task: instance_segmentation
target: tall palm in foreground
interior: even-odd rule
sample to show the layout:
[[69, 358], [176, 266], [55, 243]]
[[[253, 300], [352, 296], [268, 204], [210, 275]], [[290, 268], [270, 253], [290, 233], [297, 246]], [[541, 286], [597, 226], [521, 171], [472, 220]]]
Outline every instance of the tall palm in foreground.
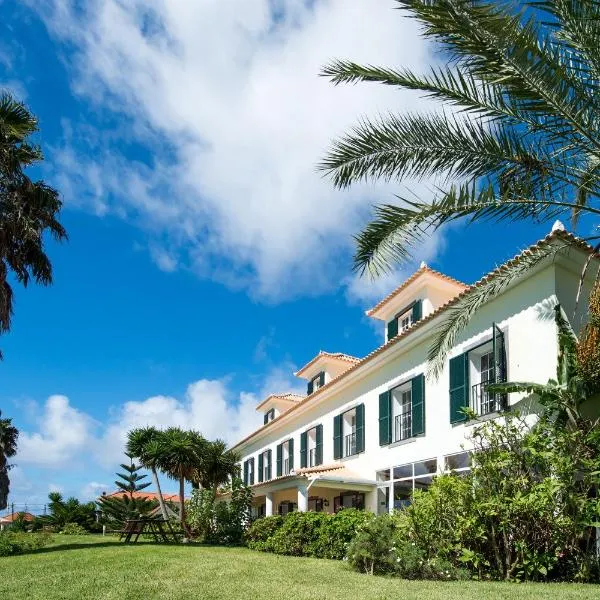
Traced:
[[[505, 221], [531, 219], [541, 223], [567, 213], [575, 225], [581, 216], [587, 215], [595, 226], [600, 212], [600, 2], [596, 0], [536, 0], [529, 3], [510, 4], [487, 0], [397, 0], [400, 7], [420, 24], [423, 35], [439, 44], [448, 63], [420, 75], [403, 68], [380, 68], [337, 59], [322, 71], [336, 84], [369, 81], [417, 91], [442, 103], [445, 112], [391, 115], [373, 120], [364, 119], [347, 135], [335, 141], [320, 166], [340, 189], [362, 180], [379, 179], [395, 181], [411, 178], [439, 181], [432, 202], [413, 200], [375, 207], [375, 218], [356, 238], [355, 270], [377, 275], [395, 263], [411, 259], [411, 251], [429, 234], [454, 219]], [[559, 245], [537, 249], [499, 276], [479, 286], [455, 305], [430, 351], [431, 369], [438, 373], [460, 329], [464, 327], [475, 310], [511, 282], [520, 273], [562, 249]]]
[[11, 322], [13, 291], [8, 279], [11, 271], [17, 281], [26, 286], [32, 278], [38, 283], [49, 285], [52, 281], [52, 267], [44, 248], [44, 233], [49, 233], [57, 240], [66, 239], [66, 232], [56, 218], [62, 205], [57, 191], [41, 181], [33, 181], [24, 173], [26, 168], [42, 160], [43, 156], [39, 147], [29, 142], [28, 138], [38, 130], [37, 121], [24, 105], [16, 101], [6, 92], [0, 95], [0, 334], [9, 331]]
[[179, 482], [180, 518], [183, 531], [188, 532], [185, 510], [185, 481], [192, 481], [197, 479], [197, 474], [201, 469], [203, 452], [206, 442], [201, 435], [193, 431], [185, 431], [172, 426], [160, 434], [158, 454], [160, 458], [157, 466], [168, 475]]
[[126, 452], [131, 455], [139, 459], [141, 465], [151, 471], [154, 486], [156, 490], [159, 504], [162, 516], [165, 520], [168, 519], [168, 515], [162, 492], [158, 475], [158, 467], [160, 460], [160, 456], [161, 448], [160, 439], [162, 432], [154, 427], [144, 427], [131, 430], [128, 433], [128, 438], [126, 446]]
[[1, 417], [2, 414], [0, 410], [0, 510], [4, 510], [7, 506], [10, 483], [8, 473], [10, 466], [7, 460], [15, 455], [17, 450], [17, 441], [19, 433], [16, 427], [13, 426], [11, 419]]

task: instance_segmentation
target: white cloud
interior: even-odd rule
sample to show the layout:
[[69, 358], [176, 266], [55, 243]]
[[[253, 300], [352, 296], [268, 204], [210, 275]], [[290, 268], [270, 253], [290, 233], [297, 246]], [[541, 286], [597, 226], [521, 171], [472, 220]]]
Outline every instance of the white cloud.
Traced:
[[[37, 5], [51, 32], [76, 52], [65, 61], [73, 70], [73, 88], [101, 114], [119, 118], [118, 131], [95, 131], [78, 123], [68, 124], [65, 146], [53, 154], [57, 171], [56, 182], [71, 203], [79, 203], [99, 214], [116, 213], [149, 232], [151, 254], [161, 269], [187, 268], [232, 287], [248, 289], [252, 296], [275, 301], [301, 294], [316, 294], [336, 287], [347, 272], [352, 233], [360, 228], [370, 204], [392, 200], [389, 186], [359, 186], [347, 192], [336, 191], [314, 168], [333, 138], [348, 129], [363, 114], [375, 115], [395, 109], [412, 110], [423, 108], [423, 100], [410, 93], [372, 85], [334, 87], [318, 74], [321, 66], [337, 56], [368, 63], [420, 68], [432, 60], [414, 21], [393, 10], [395, 3], [366, 0], [256, 0], [185, 2], [94, 0], [84, 5], [73, 0], [55, 0]], [[152, 157], [148, 165], [128, 159], [131, 144], [140, 144]]]
[[19, 439], [17, 460], [19, 465], [30, 464], [41, 465], [49, 467], [65, 467], [69, 461], [77, 459], [80, 451], [92, 438], [96, 423], [89, 415], [71, 406], [67, 397], [62, 395], [53, 395], [48, 398], [43, 408], [38, 420], [39, 431], [32, 433], [25, 431], [21, 432]]
[[78, 497], [83, 501], [87, 501], [94, 500], [102, 495], [102, 492], [108, 492], [113, 491], [114, 485], [109, 485], [102, 483], [92, 481], [83, 486], [81, 489]]

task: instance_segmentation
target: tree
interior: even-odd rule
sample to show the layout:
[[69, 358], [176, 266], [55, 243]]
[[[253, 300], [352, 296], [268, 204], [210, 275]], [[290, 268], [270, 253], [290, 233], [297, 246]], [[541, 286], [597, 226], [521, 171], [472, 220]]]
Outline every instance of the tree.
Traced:
[[6, 509], [7, 505], [10, 483], [8, 473], [11, 467], [8, 463], [8, 459], [16, 455], [17, 448], [17, 441], [19, 433], [17, 428], [12, 425], [12, 420], [7, 418], [1, 418], [2, 413], [0, 410], [0, 510]]
[[164, 431], [159, 438], [158, 461], [157, 466], [169, 476], [179, 482], [180, 519], [183, 532], [188, 532], [185, 513], [185, 482], [196, 480], [201, 469], [203, 451], [205, 447], [206, 441], [199, 433], [192, 431], [185, 431], [175, 427], [171, 427]]
[[129, 431], [127, 445], [127, 453], [138, 458], [143, 466], [151, 471], [154, 485], [157, 491], [158, 500], [163, 518], [167, 520], [168, 516], [157, 472], [160, 450], [160, 437], [162, 432], [154, 427], [144, 427]]
[[204, 488], [210, 490], [215, 498], [219, 487], [229, 483], [238, 475], [238, 465], [240, 458], [237, 454], [228, 450], [226, 443], [222, 440], [217, 440], [213, 441], [206, 441], [202, 451], [202, 461], [199, 471], [196, 476], [195, 482]]
[[9, 272], [12, 272], [17, 281], [26, 286], [32, 278], [38, 283], [48, 286], [52, 281], [52, 267], [44, 248], [44, 233], [48, 232], [57, 240], [63, 240], [67, 237], [65, 229], [57, 220], [62, 204], [57, 191], [42, 181], [33, 181], [23, 172], [26, 168], [42, 160], [43, 156], [40, 148], [29, 141], [30, 136], [38, 130], [37, 120], [24, 105], [18, 102], [6, 92], [0, 95], [0, 334], [9, 331], [11, 323], [13, 291], [9, 281]]
[[99, 498], [98, 503], [103, 513], [108, 517], [120, 523], [122, 523], [128, 519], [138, 518], [149, 514], [152, 510], [156, 508], [156, 502], [145, 498], [140, 498], [137, 494], [149, 486], [150, 482], [144, 482], [146, 475], [140, 474], [141, 466], [134, 463], [132, 454], [126, 454], [131, 459], [129, 465], [125, 464], [119, 465], [126, 473], [117, 473], [118, 480], [114, 484], [123, 493]]
[[77, 498], [70, 497], [65, 500], [60, 492], [51, 492], [48, 496], [49, 500], [48, 507], [49, 514], [47, 515], [36, 517], [36, 525], [50, 525], [61, 531], [67, 523], [75, 523], [83, 527], [87, 530], [91, 530], [94, 526], [96, 518], [96, 508], [94, 502], [81, 503]]
[[[600, 138], [597, 133], [600, 108], [600, 3], [594, 0], [545, 0], [512, 4], [483, 0], [397, 0], [399, 6], [420, 24], [424, 36], [440, 44], [448, 63], [421, 76], [404, 68], [380, 68], [337, 59], [323, 69], [322, 74], [338, 83], [373, 82], [421, 92], [444, 105], [444, 112], [392, 115], [375, 120], [364, 119], [348, 134], [335, 141], [320, 166], [340, 189], [362, 180], [382, 179], [388, 181], [433, 178], [440, 183], [431, 202], [415, 199], [375, 207], [375, 219], [358, 235], [354, 266], [361, 274], [367, 271], [374, 276], [411, 257], [411, 251], [430, 233], [456, 219], [503, 221], [534, 220], [539, 223], [570, 214], [574, 227], [585, 214], [595, 223], [600, 212]], [[457, 334], [481, 304], [498, 293], [521, 272], [562, 250], [560, 244], [541, 247], [514, 265], [509, 265], [502, 277], [484, 282], [455, 304], [429, 353], [433, 372], [439, 372]]]

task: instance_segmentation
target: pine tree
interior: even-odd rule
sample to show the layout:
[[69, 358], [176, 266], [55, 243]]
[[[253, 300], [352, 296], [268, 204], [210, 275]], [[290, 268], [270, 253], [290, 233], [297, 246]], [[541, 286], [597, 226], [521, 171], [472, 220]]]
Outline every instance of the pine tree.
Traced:
[[121, 523], [127, 520], [146, 516], [158, 506], [157, 501], [138, 497], [136, 494], [149, 486], [150, 482], [143, 481], [148, 475], [140, 474], [141, 466], [134, 463], [132, 455], [126, 454], [130, 460], [130, 464], [120, 464], [121, 469], [125, 472], [117, 472], [116, 474], [119, 479], [114, 482], [121, 493], [100, 498], [98, 503], [103, 513], [109, 520]]

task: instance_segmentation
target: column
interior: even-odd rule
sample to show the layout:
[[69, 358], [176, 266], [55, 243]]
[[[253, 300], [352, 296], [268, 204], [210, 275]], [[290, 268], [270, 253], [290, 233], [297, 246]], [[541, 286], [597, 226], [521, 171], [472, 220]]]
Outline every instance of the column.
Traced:
[[266, 500], [265, 515], [268, 516], [272, 516], [273, 514], [273, 496], [272, 492], [266, 493], [266, 497], [265, 495]]
[[297, 508], [298, 512], [306, 512], [308, 509], [308, 490], [306, 484], [299, 484], [297, 492]]
[[375, 514], [378, 514], [378, 496], [377, 487], [371, 491], [365, 492], [365, 509]]

